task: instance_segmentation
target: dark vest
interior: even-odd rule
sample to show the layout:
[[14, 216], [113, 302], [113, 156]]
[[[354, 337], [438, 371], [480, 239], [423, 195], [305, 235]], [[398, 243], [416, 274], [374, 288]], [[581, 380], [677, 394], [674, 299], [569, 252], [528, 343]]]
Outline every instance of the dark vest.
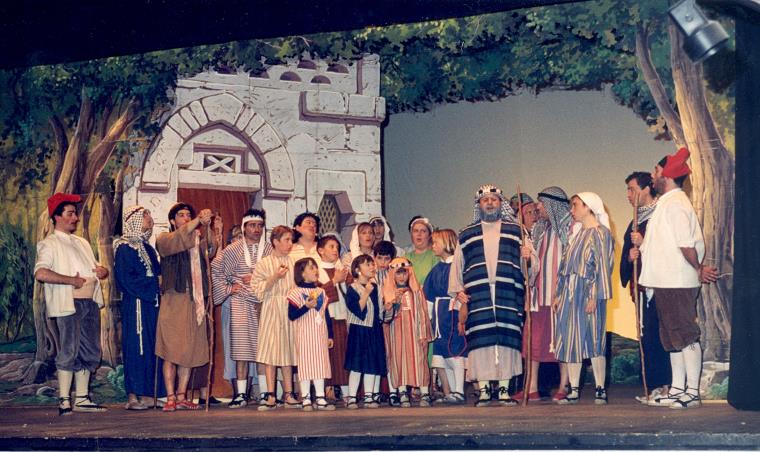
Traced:
[[482, 228], [479, 222], [467, 227], [460, 232], [459, 241], [464, 258], [463, 279], [465, 289], [470, 298], [468, 305], [468, 315], [466, 323], [466, 336], [469, 350], [499, 345], [521, 350], [522, 346], [522, 331], [524, 308], [524, 282], [520, 267], [520, 252], [521, 238], [519, 225], [509, 222], [502, 222], [499, 243], [498, 259], [496, 272], [495, 297], [492, 301], [484, 250]]

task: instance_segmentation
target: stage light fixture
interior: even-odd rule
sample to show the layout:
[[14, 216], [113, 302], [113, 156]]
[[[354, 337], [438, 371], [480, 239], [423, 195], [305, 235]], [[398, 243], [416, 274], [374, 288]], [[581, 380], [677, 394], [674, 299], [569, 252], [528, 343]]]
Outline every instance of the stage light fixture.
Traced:
[[707, 19], [694, 0], [682, 0], [669, 9], [668, 14], [677, 26], [684, 37], [683, 49], [692, 61], [697, 62], [702, 61], [718, 52], [728, 41], [728, 35], [721, 25], [716, 21]]

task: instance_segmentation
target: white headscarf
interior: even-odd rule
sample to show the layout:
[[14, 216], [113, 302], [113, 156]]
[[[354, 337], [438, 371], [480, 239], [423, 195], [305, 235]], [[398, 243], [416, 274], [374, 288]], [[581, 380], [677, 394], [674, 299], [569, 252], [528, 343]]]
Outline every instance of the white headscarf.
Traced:
[[603, 225], [608, 229], [610, 228], [609, 218], [604, 208], [604, 204], [601, 198], [596, 194], [592, 192], [582, 192], [576, 194], [591, 210], [594, 214], [598, 222]]

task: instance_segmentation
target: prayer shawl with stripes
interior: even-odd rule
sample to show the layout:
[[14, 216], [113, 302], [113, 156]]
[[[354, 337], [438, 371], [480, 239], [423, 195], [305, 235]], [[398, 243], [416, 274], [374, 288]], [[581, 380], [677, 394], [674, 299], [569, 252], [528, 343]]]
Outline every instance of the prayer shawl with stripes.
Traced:
[[523, 276], [520, 269], [520, 248], [521, 242], [519, 226], [512, 222], [501, 222], [494, 298], [491, 293], [483, 243], [483, 231], [480, 223], [469, 226], [461, 231], [459, 241], [463, 256], [463, 280], [466, 291], [470, 298], [468, 305], [469, 310], [466, 325], [466, 334], [468, 351], [493, 346], [503, 346], [520, 350], [522, 346], [522, 330], [524, 307], [524, 293]]

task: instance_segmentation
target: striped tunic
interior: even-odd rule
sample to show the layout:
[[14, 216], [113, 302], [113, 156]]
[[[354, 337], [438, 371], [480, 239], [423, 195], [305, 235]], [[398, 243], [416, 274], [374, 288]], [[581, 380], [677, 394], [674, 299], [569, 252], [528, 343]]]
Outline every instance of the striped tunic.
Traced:
[[[555, 326], [554, 339], [557, 359], [566, 362], [580, 362], [584, 359], [604, 355], [606, 346], [606, 301], [612, 297], [611, 275], [614, 257], [614, 244], [610, 231], [602, 225], [596, 228], [581, 229], [565, 249], [560, 265], [558, 276], [557, 296], [559, 300], [559, 307], [555, 317]], [[587, 300], [596, 300], [596, 312], [588, 315], [585, 311]]]
[[[251, 283], [253, 293], [261, 302], [261, 310], [259, 328], [257, 357], [256, 361], [265, 364], [277, 366], [292, 366], [296, 364], [295, 357], [293, 332], [288, 317], [288, 307], [287, 294], [295, 285], [293, 275], [293, 262], [290, 257], [271, 254], [260, 261], [256, 265]], [[284, 277], [276, 280], [272, 287], [266, 289], [266, 280], [278, 270], [283, 265], [290, 269]]]
[[331, 377], [331, 371], [328, 342], [327, 296], [322, 288], [312, 288], [294, 287], [287, 296], [288, 303], [295, 308], [303, 308], [307, 299], [313, 293], [319, 300], [315, 308], [309, 308], [307, 312], [292, 321], [294, 336], [294, 345], [299, 381], [326, 379]]
[[428, 351], [428, 343], [431, 339], [431, 329], [426, 300], [422, 292], [406, 291], [402, 297], [400, 304], [394, 304], [390, 311], [386, 310], [385, 315], [386, 320], [389, 324], [387, 357], [391, 381], [394, 387], [405, 385], [416, 387], [427, 387], [430, 383], [430, 372], [427, 359]]
[[561, 243], [558, 236], [550, 226], [546, 230], [537, 246], [537, 251], [540, 265], [531, 268], [531, 276], [533, 284], [531, 302], [531, 311], [537, 312], [540, 306], [551, 306], [556, 291], [557, 281], [557, 274], [562, 254], [562, 250]]
[[[230, 309], [230, 338], [231, 358], [236, 361], [256, 361], [257, 343], [258, 343], [260, 302], [252, 290], [250, 284], [244, 284], [242, 278], [253, 273], [255, 268], [259, 244], [248, 245], [244, 238], [231, 244], [224, 250], [219, 271], [222, 280], [214, 280], [215, 297], [218, 291], [225, 298], [229, 297]], [[247, 245], [252, 266], [248, 267], [245, 258], [244, 249]], [[263, 256], [271, 255], [271, 246], [266, 242]], [[232, 295], [231, 290], [234, 284], [238, 284], [243, 287], [236, 293]]]

